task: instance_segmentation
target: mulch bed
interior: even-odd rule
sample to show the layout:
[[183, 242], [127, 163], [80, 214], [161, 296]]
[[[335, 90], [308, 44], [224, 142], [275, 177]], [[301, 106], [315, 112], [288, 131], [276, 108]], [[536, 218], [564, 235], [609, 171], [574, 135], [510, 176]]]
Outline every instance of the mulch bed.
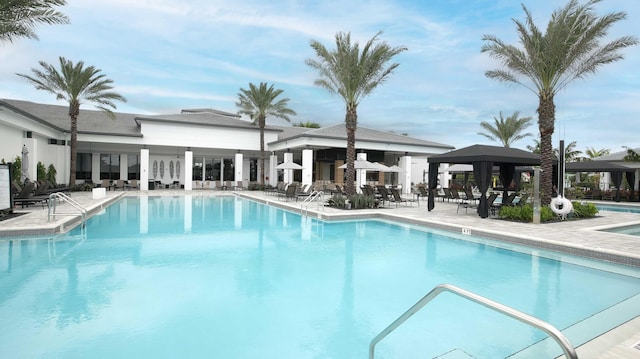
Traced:
[[6, 211], [0, 211], [0, 222], [10, 219], [18, 217], [25, 214], [27, 213], [21, 213], [10, 211], [12, 212]]

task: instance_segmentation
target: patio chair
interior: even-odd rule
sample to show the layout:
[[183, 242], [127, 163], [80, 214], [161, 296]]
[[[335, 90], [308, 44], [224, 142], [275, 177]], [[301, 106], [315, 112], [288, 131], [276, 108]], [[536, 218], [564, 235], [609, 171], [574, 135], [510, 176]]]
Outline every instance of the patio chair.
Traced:
[[514, 204], [517, 206], [522, 206], [526, 204], [529, 197], [529, 194], [527, 193], [523, 193], [525, 194], [521, 195], [517, 202]]
[[297, 187], [297, 185], [293, 183], [288, 185], [283, 195], [282, 193], [281, 196], [287, 201], [290, 199], [294, 199], [297, 201], [296, 191]]
[[112, 185], [111, 184], [111, 180], [107, 179], [103, 179], [102, 182], [101, 187], [108, 189], [106, 190], [111, 190]]
[[139, 185], [138, 184], [138, 180], [134, 179], [135, 180], [130, 180], [129, 183], [129, 188], [138, 189]]
[[392, 201], [391, 195], [387, 189], [384, 185], [377, 185], [376, 188], [383, 205], [385, 201], [389, 203]]
[[450, 189], [448, 188], [443, 188], [443, 192], [444, 194], [443, 199], [443, 203], [446, 198], [447, 202], [450, 202], [451, 199], [453, 199], [453, 197]]
[[114, 191], [118, 189], [122, 189], [124, 192], [125, 186], [124, 180], [117, 180], [115, 184], [114, 185]]
[[397, 189], [394, 188], [390, 189], [392, 195], [393, 200], [396, 204], [396, 208], [398, 205], [398, 203], [403, 203], [407, 204], [415, 202], [417, 202], [419, 207], [419, 202], [412, 199], [407, 199], [402, 197]]
[[13, 198], [14, 205], [19, 203], [23, 208], [32, 204], [40, 203], [44, 209], [44, 203], [48, 203], [49, 195], [43, 195], [35, 196], [34, 194], [35, 184], [32, 182], [27, 182], [21, 189], [17, 196]]

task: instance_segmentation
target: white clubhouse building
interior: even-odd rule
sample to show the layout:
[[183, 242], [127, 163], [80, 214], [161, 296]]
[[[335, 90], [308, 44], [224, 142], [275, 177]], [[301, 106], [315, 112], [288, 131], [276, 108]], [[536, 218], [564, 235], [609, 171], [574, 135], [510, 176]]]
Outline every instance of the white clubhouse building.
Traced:
[[[180, 114], [158, 115], [143, 115], [115, 112], [116, 119], [112, 120], [100, 111], [81, 109], [78, 121], [77, 183], [90, 182], [99, 184], [106, 180], [138, 180], [140, 190], [146, 190], [158, 186], [169, 186], [190, 190], [198, 188], [213, 188], [227, 184], [247, 188], [250, 184], [259, 182], [260, 150], [260, 128], [235, 114], [209, 109], [183, 110]], [[338, 168], [345, 163], [346, 133], [344, 123], [318, 129], [299, 127], [269, 126], [265, 127], [265, 183], [275, 186], [278, 181], [308, 183], [325, 182], [343, 183], [345, 170]], [[70, 122], [67, 106], [50, 105], [18, 100], [0, 99], [0, 159], [10, 163], [22, 153], [23, 144], [29, 151], [28, 171], [35, 178], [38, 161], [46, 167], [52, 164], [57, 169], [57, 183], [68, 183], [70, 155]], [[394, 133], [378, 131], [359, 126], [356, 133], [356, 148], [359, 159], [399, 166], [402, 170], [398, 174], [357, 171], [358, 181], [390, 182], [391, 178], [407, 192], [412, 184], [425, 182], [428, 156], [450, 151], [453, 147], [445, 144], [418, 139]], [[277, 170], [276, 165], [292, 161], [302, 165], [302, 170]]]

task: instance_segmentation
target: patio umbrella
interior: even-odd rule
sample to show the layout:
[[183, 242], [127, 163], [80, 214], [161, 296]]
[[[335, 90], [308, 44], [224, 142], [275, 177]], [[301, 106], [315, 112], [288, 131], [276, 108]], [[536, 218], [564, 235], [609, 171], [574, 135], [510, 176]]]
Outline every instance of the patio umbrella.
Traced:
[[294, 162], [288, 161], [286, 162], [284, 162], [276, 166], [275, 168], [280, 170], [300, 170], [304, 167]]
[[392, 165], [394, 166], [390, 166], [389, 169], [390, 172], [394, 172], [399, 173], [405, 171], [402, 168], [396, 165]]
[[[365, 160], [355, 160], [354, 163], [354, 167], [356, 170], [377, 171], [381, 171], [380, 167], [376, 166], [375, 164]], [[348, 168], [346, 163], [338, 167], [340, 169], [344, 169]]]
[[28, 170], [29, 166], [29, 158], [28, 154], [29, 154], [28, 148], [24, 144], [22, 149], [21, 168], [21, 182], [25, 182], [30, 177], [29, 174]]
[[389, 167], [383, 164], [378, 162], [374, 162], [373, 164], [379, 168], [379, 171], [384, 172], [392, 172]]

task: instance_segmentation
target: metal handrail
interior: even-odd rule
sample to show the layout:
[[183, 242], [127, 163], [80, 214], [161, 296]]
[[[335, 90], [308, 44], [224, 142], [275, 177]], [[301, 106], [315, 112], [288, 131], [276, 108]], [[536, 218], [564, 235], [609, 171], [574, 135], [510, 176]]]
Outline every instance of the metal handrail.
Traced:
[[[314, 190], [310, 195], [305, 198], [301, 204], [301, 214], [306, 203], [306, 208], [305, 215], [308, 215], [308, 208], [311, 203], [319, 198], [323, 200], [323, 191], [316, 191]], [[318, 203], [318, 208], [320, 208], [319, 204]]]
[[[73, 207], [79, 211], [82, 216], [82, 228], [84, 229], [86, 224], [86, 220], [88, 212], [84, 207], [74, 200], [68, 195], [61, 192], [57, 192], [50, 194], [48, 204], [48, 221], [50, 221], [53, 214], [54, 220], [56, 215], [74, 215], [78, 213], [64, 213], [56, 211], [57, 199], [61, 199], [67, 202]], [[51, 212], [53, 207], [53, 213]]]
[[464, 298], [479, 304], [541, 330], [545, 332], [559, 344], [563, 350], [567, 359], [577, 359], [578, 357], [574, 348], [565, 336], [557, 329], [550, 324], [544, 321], [512, 308], [450, 284], [442, 284], [437, 286], [433, 289], [380, 333], [370, 342], [369, 349], [369, 358], [374, 359], [375, 345], [422, 308], [442, 292], [450, 292]]

